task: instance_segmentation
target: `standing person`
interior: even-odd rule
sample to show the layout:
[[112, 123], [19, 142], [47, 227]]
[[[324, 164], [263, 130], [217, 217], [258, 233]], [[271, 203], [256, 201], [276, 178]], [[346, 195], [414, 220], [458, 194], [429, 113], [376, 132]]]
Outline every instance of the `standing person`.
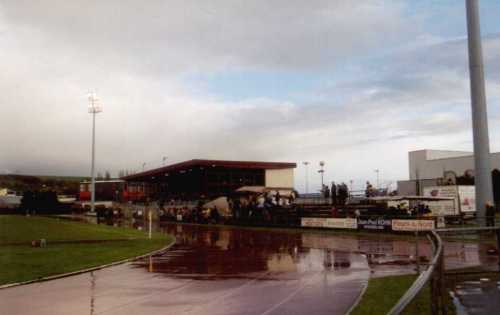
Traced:
[[235, 210], [234, 203], [233, 199], [234, 197], [230, 195], [231, 196], [226, 197], [228, 208], [228, 209], [231, 214], [232, 218], [235, 218]]
[[235, 220], [239, 220], [241, 216], [241, 202], [239, 198], [236, 198], [233, 203], [233, 215]]
[[495, 226], [495, 209], [491, 202], [487, 202], [486, 205], [486, 225], [489, 226]]
[[345, 195], [344, 186], [342, 182], [338, 187], [338, 202], [340, 205], [344, 205], [345, 203]]
[[214, 224], [217, 224], [219, 221], [220, 215], [218, 210], [216, 206], [214, 204], [214, 206], [211, 210], [209, 216], [211, 220]]
[[275, 200], [276, 206], [280, 206], [281, 197], [279, 192], [277, 189], [275, 196]]
[[343, 203], [343, 194], [344, 196], [342, 184], [339, 184], [337, 187], [337, 204], [338, 204], [342, 205]]
[[358, 209], [360, 208], [356, 208], [354, 212], [354, 215], [356, 219], [360, 219], [359, 218], [361, 214], [360, 210]]
[[366, 182], [366, 186], [365, 193], [366, 197], [371, 197], [373, 194], [373, 187], [369, 181]]
[[293, 204], [295, 199], [295, 195], [294, 191], [292, 191], [289, 196], [288, 199], [289, 197], [289, 205], [292, 205]]
[[334, 206], [337, 202], [337, 187], [335, 183], [335, 182], [332, 181], [331, 186], [331, 202]]
[[331, 209], [331, 215], [334, 219], [335, 218], [338, 216], [338, 210], [334, 205]]
[[330, 195], [330, 190], [327, 185], [323, 185], [324, 198], [325, 197], [327, 199], [329, 199]]
[[343, 191], [344, 195], [344, 204], [346, 204], [346, 200], [348, 199], [349, 195], [349, 191], [348, 186], [344, 183], [346, 182], [342, 182]]

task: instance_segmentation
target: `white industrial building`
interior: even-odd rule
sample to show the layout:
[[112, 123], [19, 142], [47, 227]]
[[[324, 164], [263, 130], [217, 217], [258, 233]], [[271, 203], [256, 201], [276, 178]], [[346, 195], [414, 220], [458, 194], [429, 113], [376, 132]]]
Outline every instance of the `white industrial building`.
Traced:
[[[474, 161], [473, 152], [461, 151], [437, 150], [426, 150], [409, 151], [409, 180], [403, 181], [398, 181], [398, 193], [401, 195], [407, 195], [422, 194], [423, 188], [426, 187], [455, 182], [456, 177], [467, 176], [474, 176]], [[492, 170], [500, 170], [500, 153], [491, 153], [490, 157]]]
[[[442, 177], [445, 172], [453, 172], [457, 176], [462, 176], [467, 172], [473, 175], [474, 163], [473, 153], [465, 151], [431, 150], [420, 150], [409, 152], [409, 176], [410, 180], [423, 179], [434, 179]], [[492, 171], [496, 169], [500, 170], [500, 153], [492, 153], [490, 156]]]

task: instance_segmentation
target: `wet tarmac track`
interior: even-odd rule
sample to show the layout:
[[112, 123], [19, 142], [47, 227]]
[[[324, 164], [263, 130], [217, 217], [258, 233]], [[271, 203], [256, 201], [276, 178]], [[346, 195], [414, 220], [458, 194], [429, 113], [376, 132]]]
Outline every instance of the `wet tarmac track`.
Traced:
[[[324, 234], [271, 232], [243, 229], [171, 224], [164, 227], [166, 232], [176, 235], [177, 243], [167, 252], [139, 261], [80, 275], [47, 282], [0, 290], [0, 314], [225, 314], [344, 314], [355, 301], [370, 276], [405, 273], [414, 272], [414, 242], [351, 236], [337, 236]], [[465, 259], [450, 252], [450, 262], [460, 266], [481, 263], [479, 256]], [[420, 256], [429, 256], [430, 248], [426, 241], [419, 243]]]

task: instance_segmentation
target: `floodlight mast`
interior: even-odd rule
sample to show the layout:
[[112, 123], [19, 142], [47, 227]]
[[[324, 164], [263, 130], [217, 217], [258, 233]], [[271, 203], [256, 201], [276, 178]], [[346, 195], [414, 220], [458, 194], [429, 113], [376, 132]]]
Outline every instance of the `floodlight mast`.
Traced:
[[485, 86], [482, 51], [479, 16], [478, 0], [466, 0], [469, 62], [470, 85], [471, 93], [472, 121], [474, 153], [475, 177], [476, 199], [476, 205], [477, 217], [480, 225], [486, 225], [486, 203], [493, 203], [493, 194], [491, 174], [489, 139]]
[[97, 95], [93, 92], [88, 94], [89, 106], [88, 112], [92, 114], [92, 138], [91, 161], [91, 212], [95, 212], [95, 118], [96, 114], [102, 111], [102, 108], [97, 104], [98, 100]]
[[323, 161], [321, 161], [319, 162], [320, 170], [318, 170], [318, 173], [322, 174], [321, 175], [321, 190], [323, 193], [324, 185], [324, 168], [325, 162]]
[[309, 189], [308, 176], [309, 175], [308, 172], [308, 165], [311, 163], [308, 161], [304, 161], [303, 164], [305, 167], [305, 191], [307, 195], [309, 193]]

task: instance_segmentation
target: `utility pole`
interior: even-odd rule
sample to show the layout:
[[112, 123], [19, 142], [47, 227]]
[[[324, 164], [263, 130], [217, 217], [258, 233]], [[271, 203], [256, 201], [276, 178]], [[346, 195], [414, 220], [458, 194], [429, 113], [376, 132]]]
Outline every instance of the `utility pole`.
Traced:
[[102, 108], [98, 104], [98, 99], [95, 93], [93, 92], [88, 94], [89, 105], [88, 112], [92, 114], [92, 137], [91, 160], [91, 212], [95, 212], [95, 117], [97, 113], [102, 112]]
[[308, 174], [308, 165], [311, 163], [307, 161], [304, 161], [303, 164], [305, 167], [305, 191], [307, 195], [309, 192]]
[[479, 224], [484, 226], [486, 222], [485, 218], [486, 214], [486, 203], [493, 202], [490, 157], [489, 138], [486, 101], [483, 62], [479, 15], [478, 0], [466, 0], [468, 42], [469, 64], [472, 116], [473, 141], [474, 147], [475, 179], [476, 203], [476, 208]]
[[380, 189], [379, 182], [379, 169], [375, 169], [374, 171], [377, 175], [376, 180], [378, 181], [376, 181], [377, 183], [377, 187], [376, 185], [377, 190]]

